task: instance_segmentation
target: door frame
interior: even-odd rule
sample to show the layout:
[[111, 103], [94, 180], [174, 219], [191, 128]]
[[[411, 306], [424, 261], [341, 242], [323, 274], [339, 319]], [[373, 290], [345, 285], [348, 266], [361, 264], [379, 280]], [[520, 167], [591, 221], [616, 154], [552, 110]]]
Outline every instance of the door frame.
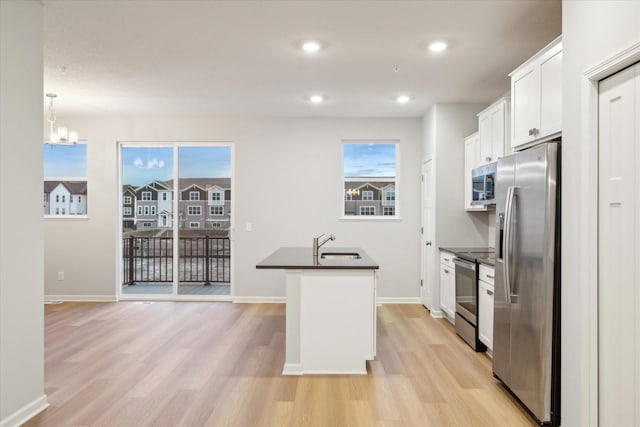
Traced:
[[[235, 294], [235, 240], [234, 236], [235, 226], [236, 195], [235, 186], [235, 143], [230, 141], [116, 141], [117, 166], [116, 170], [117, 176], [117, 201], [116, 248], [116, 281], [115, 285], [116, 291], [116, 300], [177, 301], [217, 301], [232, 302]], [[231, 208], [229, 236], [230, 244], [230, 295], [182, 295], [177, 292], [178, 274], [175, 275], [171, 294], [146, 294], [126, 295], [122, 294], [123, 271], [122, 266], [122, 223], [123, 219], [122, 174], [122, 147], [163, 148], [172, 148], [174, 165], [173, 176], [174, 182], [178, 182], [179, 169], [178, 160], [178, 148], [183, 147], [229, 147], [231, 152], [231, 199], [230, 204]], [[178, 272], [176, 268], [179, 255], [179, 245], [173, 244], [173, 271]], [[171, 224], [174, 236], [178, 235], [179, 220], [175, 214]], [[178, 212], [178, 200], [174, 192], [173, 203], [173, 212]], [[173, 191], [177, 191], [177, 185]]]
[[586, 360], [581, 364], [586, 384], [586, 404], [580, 418], [588, 421], [590, 425], [597, 426], [599, 418], [598, 409], [598, 344], [598, 316], [593, 314], [598, 312], [598, 252], [599, 248], [598, 233], [598, 208], [599, 202], [598, 191], [599, 173], [598, 162], [599, 154], [598, 125], [599, 81], [635, 63], [640, 61], [640, 41], [611, 55], [584, 71], [581, 81], [581, 97], [584, 101], [581, 110], [582, 133], [581, 138], [584, 147], [581, 151], [581, 173], [580, 180], [585, 183], [581, 188], [581, 201], [579, 207], [584, 216], [580, 224], [581, 236], [580, 247], [585, 249], [576, 255], [581, 266], [580, 280], [587, 292], [582, 293], [578, 302], [574, 297], [571, 304], [578, 304], [583, 308], [580, 313], [580, 324], [584, 326], [580, 332], [581, 338], [580, 352]]

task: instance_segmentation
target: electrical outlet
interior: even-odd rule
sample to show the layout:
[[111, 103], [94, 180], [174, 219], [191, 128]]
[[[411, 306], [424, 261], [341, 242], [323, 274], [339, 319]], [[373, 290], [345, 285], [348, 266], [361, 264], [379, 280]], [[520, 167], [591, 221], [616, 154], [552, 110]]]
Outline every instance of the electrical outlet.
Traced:
[[58, 281], [63, 281], [65, 279], [64, 274], [64, 272], [58, 272]]
[[252, 230], [252, 223], [246, 223], [246, 231], [251, 232]]

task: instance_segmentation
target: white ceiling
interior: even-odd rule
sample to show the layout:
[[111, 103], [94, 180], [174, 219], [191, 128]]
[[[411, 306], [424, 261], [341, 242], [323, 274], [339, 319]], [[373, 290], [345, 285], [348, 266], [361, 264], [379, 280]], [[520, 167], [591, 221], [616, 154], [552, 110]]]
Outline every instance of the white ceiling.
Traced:
[[[198, 114], [327, 117], [419, 117], [435, 102], [491, 102], [509, 90], [508, 73], [561, 33], [561, 1], [555, 0], [445, 1], [95, 1], [43, 0], [45, 21], [45, 91], [58, 93], [56, 104], [59, 114]], [[295, 45], [308, 38], [320, 39], [327, 48], [313, 56], [303, 54]], [[428, 53], [424, 47], [434, 39], [446, 39], [451, 49], [441, 54]], [[313, 93], [323, 93], [328, 101], [314, 106], [305, 99]], [[409, 104], [397, 105], [392, 98], [403, 92], [413, 97]]]

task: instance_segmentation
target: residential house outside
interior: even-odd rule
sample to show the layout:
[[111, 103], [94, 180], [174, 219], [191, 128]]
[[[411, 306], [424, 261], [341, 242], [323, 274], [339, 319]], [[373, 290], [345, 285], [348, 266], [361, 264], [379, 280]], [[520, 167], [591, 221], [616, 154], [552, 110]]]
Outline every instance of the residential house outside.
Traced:
[[345, 216], [395, 216], [396, 212], [395, 199], [395, 178], [371, 178], [367, 179], [359, 178], [345, 178], [344, 186]]
[[45, 215], [57, 216], [80, 215], [87, 215], [87, 181], [44, 181], [44, 187], [43, 206]]

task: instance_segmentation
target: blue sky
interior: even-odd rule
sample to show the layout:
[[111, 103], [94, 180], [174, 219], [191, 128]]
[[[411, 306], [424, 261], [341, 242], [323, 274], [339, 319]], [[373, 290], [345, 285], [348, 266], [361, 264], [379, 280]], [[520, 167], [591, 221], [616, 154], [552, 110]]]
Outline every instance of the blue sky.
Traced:
[[[173, 149], [169, 147], [165, 148], [122, 147], [123, 183], [138, 186], [156, 180], [163, 181], [172, 179], [174, 170], [173, 159]], [[214, 178], [231, 176], [231, 147], [178, 147], [179, 158], [179, 178]]]
[[44, 178], [51, 178], [87, 177], [86, 169], [87, 149], [87, 144], [79, 144], [72, 146], [43, 144], [43, 156]]
[[395, 177], [396, 173], [396, 144], [386, 144], [348, 143], [344, 145], [344, 177]]

